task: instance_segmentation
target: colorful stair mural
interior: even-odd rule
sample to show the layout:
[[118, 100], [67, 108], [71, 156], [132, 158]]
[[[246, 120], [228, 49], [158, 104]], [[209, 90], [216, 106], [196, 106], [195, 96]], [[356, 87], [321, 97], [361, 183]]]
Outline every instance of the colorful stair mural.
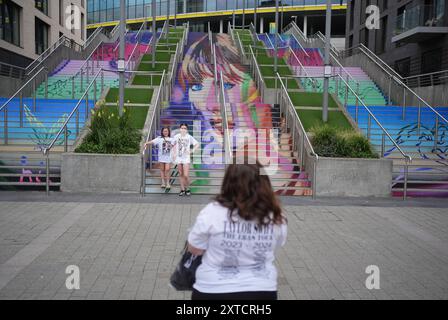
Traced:
[[[292, 142], [289, 134], [281, 131], [282, 121], [278, 111], [271, 106], [262, 102], [254, 82], [249, 73], [248, 67], [240, 64], [241, 58], [229, 35], [217, 34], [212, 36], [216, 45], [218, 73], [222, 71], [227, 98], [230, 108], [227, 119], [229, 128], [238, 131], [238, 136], [246, 133], [248, 140], [233, 139], [233, 151], [240, 151], [243, 157], [256, 158], [264, 165], [278, 163], [276, 172], [270, 177], [276, 193], [286, 195], [311, 195], [311, 189], [307, 174], [299, 169], [296, 156], [292, 150]], [[196, 128], [201, 130], [200, 139], [202, 143], [203, 160], [209, 149], [215, 150], [214, 155], [222, 159], [222, 118], [214, 86], [212, 61], [210, 57], [210, 46], [207, 34], [201, 33], [189, 33], [188, 43], [183, 61], [178, 67], [176, 80], [171, 101], [162, 114], [162, 126], [169, 126], [175, 130], [181, 122], [193, 125], [196, 120]], [[221, 162], [217, 164], [194, 164], [191, 172], [193, 193], [218, 193], [224, 173], [224, 166]], [[150, 193], [164, 192], [160, 187], [158, 169], [147, 172], [146, 191]], [[178, 192], [177, 170], [173, 170], [171, 183], [172, 187], [171, 192]], [[153, 161], [157, 161], [157, 155], [154, 150]], [[190, 135], [194, 132], [190, 125]]]
[[[409, 175], [408, 195], [416, 197], [420, 196], [433, 197], [448, 197], [448, 126], [442, 122], [438, 124], [437, 135], [435, 124], [435, 114], [428, 109], [422, 108], [420, 117], [421, 121], [420, 129], [418, 125], [418, 107], [406, 107], [404, 120], [403, 118], [403, 108], [399, 106], [373, 106], [368, 107], [404, 152], [411, 156], [413, 160], [409, 170]], [[393, 184], [393, 195], [402, 196], [404, 166], [401, 154], [389, 140], [385, 139], [386, 144], [384, 156], [394, 160], [396, 167]], [[382, 131], [375, 122], [371, 123], [370, 140], [377, 151], [381, 154], [382, 136]], [[368, 115], [364, 108], [359, 108], [358, 112], [359, 126], [365, 135], [368, 135]], [[448, 117], [448, 107], [440, 107], [435, 109], [444, 117]], [[356, 116], [356, 107], [352, 105], [347, 108], [354, 120]]]

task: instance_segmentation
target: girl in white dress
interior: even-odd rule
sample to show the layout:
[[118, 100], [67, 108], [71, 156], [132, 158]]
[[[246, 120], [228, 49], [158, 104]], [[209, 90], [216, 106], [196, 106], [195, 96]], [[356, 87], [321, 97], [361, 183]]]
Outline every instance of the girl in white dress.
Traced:
[[161, 188], [166, 188], [167, 191], [171, 188], [169, 180], [170, 176], [171, 153], [173, 146], [173, 138], [169, 137], [171, 136], [170, 127], [163, 127], [161, 131], [161, 136], [154, 139], [145, 143], [145, 146], [152, 144], [158, 146], [158, 161], [160, 165], [161, 182]]
[[181, 192], [180, 190], [179, 196], [183, 196], [185, 195], [190, 196], [191, 192], [189, 188], [190, 180], [189, 182], [189, 177], [190, 155], [191, 155], [190, 146], [193, 145], [193, 153], [199, 148], [200, 144], [195, 138], [188, 134], [188, 125], [184, 123], [180, 125], [180, 133], [174, 136], [173, 141], [173, 145], [177, 147], [174, 150], [174, 161], [177, 165], [180, 176]]

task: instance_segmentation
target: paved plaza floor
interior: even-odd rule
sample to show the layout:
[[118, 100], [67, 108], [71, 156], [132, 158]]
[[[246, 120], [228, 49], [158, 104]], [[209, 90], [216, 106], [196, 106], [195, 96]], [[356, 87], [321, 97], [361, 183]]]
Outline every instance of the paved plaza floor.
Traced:
[[[178, 292], [168, 286], [168, 279], [177, 262], [189, 228], [200, 210], [208, 201], [209, 197], [193, 196], [187, 199], [172, 195], [142, 197], [137, 195], [88, 195], [55, 193], [47, 197], [43, 193], [11, 192], [0, 192], [0, 299], [190, 299], [190, 292]], [[448, 299], [448, 201], [441, 199], [411, 200], [387, 199], [332, 199], [281, 198], [288, 220], [288, 242], [277, 254], [279, 299]], [[66, 268], [72, 264], [80, 268], [80, 290], [66, 288]], [[367, 266], [377, 266], [379, 271], [379, 289], [366, 289]]]

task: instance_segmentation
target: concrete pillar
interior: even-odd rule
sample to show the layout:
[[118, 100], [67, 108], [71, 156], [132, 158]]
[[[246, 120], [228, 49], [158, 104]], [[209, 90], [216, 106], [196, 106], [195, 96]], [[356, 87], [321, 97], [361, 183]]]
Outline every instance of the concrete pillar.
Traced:
[[263, 34], [264, 32], [264, 19], [261, 15], [260, 20], [260, 33]]
[[305, 35], [306, 37], [307, 35], [307, 17], [305, 14], [304, 19], [303, 27], [303, 31]]
[[187, 5], [186, 4], [186, 0], [184, 0], [183, 3], [183, 13], [186, 13], [186, 9]]
[[223, 20], [220, 20], [219, 33], [223, 33]]

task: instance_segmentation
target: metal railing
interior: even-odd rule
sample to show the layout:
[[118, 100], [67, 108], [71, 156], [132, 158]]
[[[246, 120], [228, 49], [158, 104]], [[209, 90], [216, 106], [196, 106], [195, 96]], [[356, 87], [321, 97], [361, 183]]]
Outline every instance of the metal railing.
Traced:
[[[80, 87], [81, 91], [84, 90], [84, 74], [85, 72], [86, 82], [89, 83], [90, 74], [91, 72], [93, 76], [95, 65], [94, 67], [95, 61], [95, 57], [96, 59], [98, 69], [99, 67], [99, 61], [98, 57], [94, 55], [94, 54], [103, 43], [100, 42], [90, 54], [83, 63], [78, 70], [70, 79], [72, 87], [72, 99], [75, 99], [75, 81], [79, 75], [80, 81]], [[91, 66], [88, 66], [90, 62]]]
[[25, 69], [26, 75], [28, 75], [34, 71], [49, 55], [67, 40], [67, 37], [63, 35], [52, 45], [45, 50], [45, 51], [41, 53], [41, 55], [28, 65]]
[[[15, 97], [19, 96], [19, 109], [20, 127], [23, 127], [23, 122], [24, 108], [23, 99], [25, 94], [24, 90], [29, 90], [29, 84], [32, 84], [31, 92], [33, 99], [33, 111], [37, 110], [36, 109], [36, 80], [39, 75], [43, 74], [45, 78], [45, 81], [48, 85], [48, 70], [44, 67], [42, 67], [15, 92], [0, 108], [0, 112], [4, 112], [3, 120], [4, 140], [4, 144], [8, 144], [8, 106]], [[46, 84], [45, 88], [45, 97], [48, 93], [48, 87]]]
[[220, 75], [220, 81], [219, 79], [220, 86], [219, 103], [220, 101], [223, 135], [222, 134], [223, 140], [224, 162], [226, 167], [231, 163], [232, 159], [232, 141], [230, 137], [230, 134], [228, 126], [227, 101], [223, 75], [221, 70]]
[[114, 38], [116, 34], [120, 28], [120, 23], [116, 24], [112, 30], [111, 30], [109, 34], [109, 38]]
[[21, 67], [2, 62], [0, 62], [0, 75], [12, 78], [22, 79], [24, 78], [26, 73], [26, 69]]
[[236, 44], [235, 41], [235, 37], [233, 31], [232, 25], [230, 21], [228, 23], [228, 32], [229, 32], [234, 43]]
[[448, 82], [448, 70], [444, 70], [442, 71], [422, 74], [406, 77], [402, 79], [404, 83], [410, 87], [418, 87], [433, 86], [443, 84]]
[[82, 48], [83, 48], [84, 51], [95, 39], [101, 32], [102, 34], [103, 28], [104, 27], [100, 27], [96, 29], [95, 30], [88, 38], [85, 42]]
[[252, 46], [249, 46], [250, 53], [250, 57], [249, 61], [251, 72], [254, 78], [255, 82], [255, 83], [259, 91], [262, 98], [264, 97], [264, 93], [265, 83], [257, 62], [255, 55], [253, 51]]
[[[287, 60], [287, 63], [292, 70], [295, 75], [302, 75], [302, 74], [308, 77], [306, 81], [310, 81], [312, 85], [313, 91], [315, 91], [317, 87], [317, 84], [315, 79], [309, 76], [309, 75], [306, 69], [300, 61], [295, 53], [289, 45], [288, 49], [290, 53], [290, 56], [289, 56], [291, 60], [295, 60], [299, 65], [300, 66], [299, 73], [297, 73], [297, 65], [294, 65]], [[303, 69], [303, 74], [302, 72]]]
[[[429, 109], [435, 116], [435, 132], [437, 136], [440, 120], [446, 124], [448, 124], [448, 120], [443, 116], [403, 82], [402, 77], [400, 76], [394, 71], [388, 65], [362, 44], [359, 45], [353, 48], [350, 48], [341, 53], [341, 57], [348, 58], [360, 54], [361, 54], [368, 59], [361, 61], [361, 66], [364, 70], [369, 69], [368, 61], [372, 63], [378, 72], [375, 76], [373, 73], [369, 74], [382, 88], [387, 87], [389, 105], [391, 104], [393, 95], [399, 99], [401, 94], [402, 102], [402, 119], [406, 118], [407, 99], [412, 99], [416, 101], [418, 109], [417, 128], [419, 133], [421, 126], [421, 112], [422, 107]], [[435, 144], [437, 143], [437, 139], [435, 139]]]
[[[321, 42], [322, 44], [322, 48], [325, 48], [326, 41], [326, 37], [319, 31], [315, 33], [314, 37], [318, 38]], [[339, 50], [330, 43], [330, 52], [337, 57], [339, 56]]]
[[256, 32], [255, 27], [251, 21], [251, 23], [249, 27], [250, 32], [253, 40], [253, 44], [256, 45], [257, 41], [259, 40], [258, 37], [258, 36]]
[[[288, 29], [293, 29], [299, 36], [304, 43], [308, 43], [309, 41], [309, 39], [307, 37], [297, 25], [293, 20], [292, 22], [287, 25], [283, 30], [283, 33], [285, 33], [290, 30]], [[298, 43], [302, 46], [298, 40], [296, 39]], [[294, 34], [293, 32], [292, 34]]]
[[[163, 71], [160, 85], [157, 92], [155, 101], [150, 118], [151, 119], [149, 125], [148, 132], [144, 142], [145, 143], [151, 140], [156, 137], [157, 131], [160, 125], [161, 109], [162, 103], [164, 100], [164, 89], [163, 91], [165, 80], [165, 71]], [[153, 167], [152, 154], [152, 147], [150, 144], [148, 148], [143, 143], [141, 154], [141, 193], [144, 197], [146, 190], [145, 191], [146, 180], [146, 164], [148, 159], [148, 169], [151, 169]]]
[[244, 50], [244, 48], [241, 41], [239, 34], [237, 32], [237, 46], [239, 53], [240, 51], [241, 56], [241, 60], [244, 65], [244, 59], [246, 58], [246, 54]]
[[309, 54], [308, 53], [302, 45], [297, 39], [294, 33], [291, 33], [291, 35], [294, 39], [300, 48], [307, 57], [309, 57]]
[[[68, 152], [68, 136], [69, 138], [68, 125], [76, 113], [76, 136], [78, 136], [80, 132], [80, 121], [79, 123], [80, 112], [79, 110], [82, 103], [85, 101], [85, 120], [87, 120], [89, 113], [89, 92], [91, 87], [94, 86], [94, 105], [96, 104], [97, 98], [99, 96], [97, 92], [97, 80], [103, 73], [103, 69], [98, 70], [98, 71], [73, 109], [66, 119], [57, 133], [50, 143], [42, 149], [43, 153], [46, 158], [46, 190], [47, 196], [49, 193], [50, 181], [49, 177], [50, 171], [50, 160], [49, 158], [51, 150], [59, 139], [62, 133], [64, 133], [64, 152]], [[103, 76], [101, 76], [101, 89], [100, 94], [104, 90], [103, 80]]]
[[280, 90], [277, 94], [277, 101], [280, 105], [280, 112], [285, 118], [285, 127], [291, 129], [292, 144], [293, 150], [297, 150], [299, 155], [299, 161], [301, 170], [305, 169], [309, 171], [312, 168], [306, 168], [307, 162], [305, 158], [305, 151], [314, 159], [312, 162], [313, 166], [312, 171], [312, 182], [313, 198], [316, 198], [316, 174], [317, 176], [316, 168], [319, 157], [317, 153], [315, 152], [307, 134], [301, 121], [289, 96], [288, 91], [278, 73], [276, 75], [280, 85]]
[[215, 95], [219, 100], [218, 95], [218, 84], [217, 67], [216, 50], [216, 46], [214, 43], [212, 47], [213, 57], [213, 69], [214, 81]]

